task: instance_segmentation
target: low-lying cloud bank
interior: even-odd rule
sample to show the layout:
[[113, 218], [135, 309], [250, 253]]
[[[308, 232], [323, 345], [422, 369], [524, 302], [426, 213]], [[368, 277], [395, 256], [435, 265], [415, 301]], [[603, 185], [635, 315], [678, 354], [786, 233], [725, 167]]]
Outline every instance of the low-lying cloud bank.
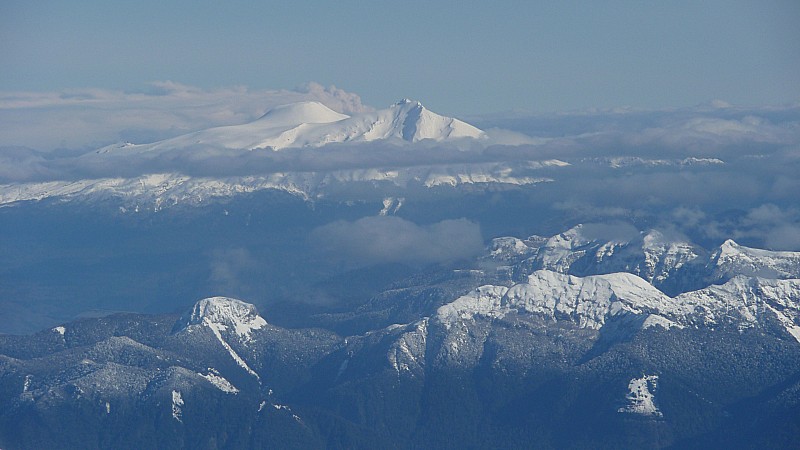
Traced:
[[605, 162], [615, 166], [653, 165], [685, 160], [683, 166], [715, 160], [728, 163], [769, 159], [777, 164], [796, 163], [800, 157], [800, 108], [793, 108], [789, 120], [777, 123], [748, 116], [741, 120], [696, 118], [658, 128], [628, 131], [613, 131], [545, 139], [536, 144], [508, 145], [492, 145], [491, 138], [487, 144], [453, 145], [423, 142], [412, 145], [402, 142], [375, 142], [367, 144], [333, 144], [319, 148], [295, 148], [278, 151], [264, 150], [233, 150], [202, 145], [169, 151], [126, 154], [124, 150], [107, 154], [86, 153], [79, 156], [76, 151], [43, 152], [24, 147], [5, 147], [0, 150], [0, 183], [112, 177], [130, 177], [144, 174], [177, 172], [197, 176], [242, 176], [291, 171], [326, 171], [362, 168], [395, 168], [440, 164], [525, 161], [551, 159]]
[[313, 82], [294, 90], [254, 90], [243, 87], [235, 87], [207, 90], [172, 82], [153, 82], [141, 91], [126, 92], [103, 89], [75, 89], [59, 92], [0, 92], [0, 146], [24, 146], [47, 152], [57, 148], [90, 149], [118, 142], [148, 143], [210, 127], [246, 123], [259, 117], [267, 110], [279, 105], [302, 101], [318, 101], [339, 112], [352, 113], [368, 109], [357, 95], [332, 86], [326, 88]]
[[[352, 112], [365, 108], [354, 94], [313, 84], [300, 91], [250, 91], [243, 89], [204, 91], [165, 82], [142, 94], [102, 91], [77, 92], [73, 95], [7, 95], [0, 97], [0, 134], [5, 141], [23, 145], [0, 147], [0, 184], [121, 177], [130, 178], [152, 173], [178, 173], [199, 177], [235, 177], [284, 172], [323, 172], [371, 168], [390, 170], [424, 166], [503, 163], [513, 174], [554, 180], [531, 188], [524, 208], [540, 208], [543, 215], [558, 215], [565, 225], [581, 222], [619, 221], [633, 223], [636, 227], [653, 226], [689, 235], [696, 241], [711, 243], [727, 238], [775, 249], [800, 250], [800, 104], [777, 107], [736, 108], [725, 105], [711, 105], [668, 111], [612, 111], [551, 116], [512, 116], [473, 118], [472, 123], [489, 131], [490, 140], [472, 145], [431, 143], [375, 142], [368, 144], [337, 144], [319, 148], [244, 151], [200, 146], [173, 151], [138, 154], [115, 153], [96, 154], [85, 140], [84, 148], [54, 151], [17, 137], [37, 135], [52, 143], [65, 126], [77, 135], [87, 131], [97, 141], [119, 140], [127, 128], [143, 130], [136, 143], [148, 142], [144, 135], [172, 134], [217, 125], [248, 122], [276, 104], [313, 99], [341, 111]], [[444, 232], [390, 219], [364, 219], [358, 222], [333, 224], [317, 233], [334, 243], [354, 239], [353, 259], [398, 262], [441, 262], [439, 255], [459, 255], [455, 248], [441, 248]], [[371, 248], [362, 238], [373, 232], [373, 242], [397, 236], [412, 236], [424, 245], [403, 244], [403, 239], [384, 243], [389, 247]], [[556, 159], [570, 165], [538, 165], [532, 162]], [[68, 125], [72, 119], [80, 122], [74, 130]], [[471, 242], [461, 242], [463, 248], [473, 248]], [[443, 228], [454, 229], [457, 224], [445, 224]], [[108, 135], [90, 133], [103, 129]]]
[[362, 218], [353, 222], [339, 221], [317, 228], [311, 234], [310, 242], [323, 254], [341, 261], [347, 265], [357, 266], [387, 263], [401, 263], [411, 265], [424, 265], [438, 263], [446, 263], [478, 256], [483, 250], [483, 241], [479, 225], [464, 219], [442, 221], [434, 224], [421, 226], [402, 218], [391, 216], [376, 216]]
[[[525, 161], [549, 159], [604, 162], [617, 166], [645, 165], [687, 160], [684, 165], [714, 159], [730, 164], [742, 163], [747, 167], [796, 164], [800, 156], [800, 105], [765, 108], [699, 108], [672, 111], [618, 112], [566, 115], [544, 119], [538, 116], [486, 120], [478, 125], [494, 126], [505, 123], [515, 130], [489, 129], [489, 138], [486, 142], [452, 144], [389, 142], [362, 144], [338, 144], [315, 148], [245, 151], [199, 145], [172, 151], [126, 154], [124, 150], [107, 154], [96, 154], [89, 148], [66, 150], [33, 150], [37, 138], [50, 139], [59, 136], [65, 117], [88, 115], [77, 130], [90, 126], [120, 134], [140, 120], [147, 120], [148, 133], [163, 134], [154, 124], [181, 122], [182, 131], [216, 125], [247, 122], [275, 104], [306, 99], [319, 100], [342, 111], [352, 112], [366, 108], [354, 94], [313, 84], [303, 91], [263, 91], [254, 93], [246, 90], [202, 91], [174, 84], [163, 84], [163, 93], [135, 94], [92, 92], [77, 97], [43, 96], [0, 97], [0, 134], [6, 142], [18, 142], [15, 146], [0, 146], [0, 183], [28, 182], [113, 177], [130, 177], [151, 173], [179, 173], [195, 176], [243, 176], [292, 171], [313, 172], [366, 168], [398, 168], [423, 165]], [[38, 121], [24, 118], [40, 108]], [[49, 113], [57, 115], [60, 120], [48, 120]], [[520, 132], [541, 132], [527, 137]], [[17, 133], [25, 134], [16, 140], [12, 137]], [[138, 139], [134, 143], [144, 143], [149, 139]], [[95, 130], [95, 140], [102, 133]]]

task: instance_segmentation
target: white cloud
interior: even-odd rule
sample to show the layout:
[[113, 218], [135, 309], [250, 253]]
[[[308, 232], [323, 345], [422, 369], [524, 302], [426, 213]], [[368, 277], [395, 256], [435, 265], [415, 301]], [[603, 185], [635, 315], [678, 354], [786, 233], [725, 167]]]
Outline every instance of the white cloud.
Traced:
[[341, 258], [344, 263], [358, 266], [380, 263], [402, 263], [411, 265], [449, 262], [476, 256], [484, 249], [479, 225], [466, 219], [446, 220], [429, 225], [420, 226], [398, 217], [390, 216], [363, 217], [353, 222], [339, 221], [317, 228], [312, 234], [312, 243], [324, 253], [336, 258]]
[[[134, 157], [123, 153], [112, 156], [59, 151], [38, 151], [22, 148], [0, 148], [0, 183], [136, 176], [149, 173], [179, 172], [191, 176], [226, 177], [285, 172], [322, 172], [353, 169], [401, 170], [408, 167], [502, 163], [512, 174], [552, 179], [525, 192], [531, 204], [568, 225], [597, 221], [631, 221], [641, 227], [672, 228], [706, 244], [730, 237], [744, 240], [746, 245], [763, 245], [778, 249], [799, 249], [800, 137], [800, 105], [779, 108], [701, 108], [667, 111], [634, 111], [524, 118], [516, 115], [506, 123], [515, 132], [496, 130], [496, 140], [462, 147], [425, 142], [400, 147], [383, 141], [364, 145], [346, 143], [318, 148], [300, 148], [277, 152], [249, 152], [203, 146]], [[0, 96], [0, 136], [5, 138], [41, 133], [43, 141], [74, 132], [85, 144], [101, 135], [111, 140], [125, 134], [151, 137], [224, 123], [249, 121], [274, 104], [314, 98], [340, 110], [364, 108], [356, 96], [333, 87], [325, 89], [313, 83], [297, 91], [251, 91], [242, 87], [210, 91], [166, 82], [151, 84], [149, 92], [130, 93], [102, 90], [84, 90], [67, 93]], [[400, 223], [367, 221], [331, 226], [327, 232], [339, 231], [336, 242], [343, 242], [347, 236], [388, 230], [403, 231], [414, 242], [424, 242], [434, 231]], [[400, 250], [401, 238], [388, 253], [359, 244], [353, 258], [402, 261], [406, 253], [415, 261], [442, 261], [415, 246]], [[550, 130], [546, 138], [528, 138], [519, 134], [523, 130]], [[531, 162], [555, 159], [565, 161], [570, 165], [538, 166]], [[493, 116], [492, 127], [504, 121]], [[30, 114], [38, 120], [25, 122]]]
[[349, 113], [365, 110], [359, 96], [331, 86], [327, 88], [313, 82], [297, 90], [254, 90], [239, 86], [207, 90], [168, 81], [152, 83], [140, 92], [129, 92], [101, 89], [75, 89], [59, 92], [0, 92], [0, 146], [25, 146], [47, 151], [58, 147], [75, 148], [93, 148], [119, 141], [150, 142], [208, 127], [243, 123], [253, 120], [274, 106], [299, 101], [316, 100], [337, 111]]
[[745, 216], [735, 224], [734, 235], [741, 238], [755, 238], [761, 241], [765, 247], [778, 250], [800, 250], [800, 211], [796, 206], [780, 207], [774, 204], [765, 204], [749, 210]]
[[762, 118], [750, 115], [739, 118], [723, 118], [703, 115], [699, 117], [683, 118], [661, 126], [644, 129], [640, 132], [632, 134], [625, 140], [630, 144], [638, 147], [655, 144], [684, 152], [689, 151], [695, 156], [701, 156], [718, 151], [721, 147], [739, 144], [743, 142], [773, 144], [784, 144], [790, 142], [798, 137], [798, 129], [794, 126], [777, 126]]

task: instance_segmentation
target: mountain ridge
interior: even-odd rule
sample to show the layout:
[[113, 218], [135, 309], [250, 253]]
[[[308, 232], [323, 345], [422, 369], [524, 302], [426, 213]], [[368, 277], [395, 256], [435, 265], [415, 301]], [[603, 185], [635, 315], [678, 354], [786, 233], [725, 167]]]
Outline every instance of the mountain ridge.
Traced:
[[[390, 304], [412, 309], [413, 320], [398, 323], [387, 313], [367, 331], [344, 335], [320, 328], [284, 328], [265, 321], [252, 304], [232, 297], [210, 297], [199, 300], [181, 316], [122, 314], [67, 323], [29, 336], [0, 336], [0, 443], [5, 447], [35, 447], [58, 442], [69, 448], [84, 448], [88, 439], [103, 439], [99, 447], [126, 448], [125, 442], [143, 443], [141, 436], [154, 436], [177, 447], [201, 447], [211, 442], [234, 448], [353, 448], [440, 446], [474, 444], [479, 437], [467, 433], [475, 423], [498, 424], [482, 430], [481, 447], [494, 447], [505, 439], [519, 447], [535, 438], [555, 449], [577, 438], [609, 448], [640, 448], [645, 441], [661, 448], [682, 440], [705, 439], [704, 433], [736, 433], [738, 420], [751, 420], [755, 411], [740, 402], [757, 402], [759, 420], [786, 416], [777, 428], [790, 431], [797, 398], [800, 354], [800, 265], [792, 265], [799, 253], [749, 249], [727, 240], [720, 248], [748, 255], [748, 264], [728, 264], [730, 280], [670, 297], [631, 271], [579, 276], [540, 268], [517, 282], [485, 269], [431, 283], [429, 293], [448, 282], [463, 287], [489, 279], [464, 295], [445, 288], [427, 302], [413, 304], [403, 289], [390, 288], [376, 305], [354, 312], [369, 317]], [[625, 238], [597, 239], [590, 227], [580, 227], [549, 238], [500, 238], [487, 248], [484, 257], [520, 266], [547, 242], [576, 243], [574, 250], [590, 255], [622, 254]], [[792, 279], [755, 278], [749, 269], [776, 264]], [[639, 240], [659, 241], [658, 247], [670, 248], [671, 240], [651, 231]], [[770, 443], [785, 443], [787, 437], [766, 432], [756, 435]], [[331, 435], [366, 440], [330, 446]], [[560, 261], [577, 261], [564, 252]], [[555, 265], [568, 273], [570, 264]]]
[[116, 153], [120, 152], [131, 153], [169, 152], [198, 145], [205, 145], [230, 149], [246, 150], [270, 149], [275, 151], [299, 147], [320, 147], [332, 143], [355, 142], [371, 142], [385, 140], [415, 143], [423, 140], [442, 141], [465, 138], [472, 139], [484, 139], [486, 134], [481, 130], [457, 119], [440, 115], [430, 111], [417, 101], [404, 99], [383, 110], [358, 113], [351, 116], [336, 112], [319, 102], [310, 101], [280, 105], [268, 111], [259, 118], [249, 123], [211, 128], [148, 144], [117, 143], [97, 150], [98, 154]]

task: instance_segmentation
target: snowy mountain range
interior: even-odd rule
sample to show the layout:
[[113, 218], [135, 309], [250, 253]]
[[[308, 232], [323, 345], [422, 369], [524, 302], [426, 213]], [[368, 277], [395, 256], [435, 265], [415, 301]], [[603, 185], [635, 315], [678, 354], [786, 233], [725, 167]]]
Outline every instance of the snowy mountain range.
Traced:
[[551, 237], [532, 236], [524, 240], [513, 238], [498, 238], [493, 240], [491, 253], [486, 260], [500, 264], [499, 269], [506, 272], [512, 280], [523, 280], [536, 270], [547, 270], [562, 273], [583, 276], [624, 272], [636, 275], [667, 294], [675, 295], [705, 287], [711, 284], [722, 284], [738, 276], [755, 277], [781, 280], [799, 278], [800, 256], [797, 252], [770, 251], [745, 247], [729, 239], [711, 252], [680, 237], [669, 238], [663, 233], [654, 229], [632, 236], [604, 239], [595, 234], [595, 224], [577, 226]]
[[[771, 320], [800, 343], [800, 252], [777, 252], [744, 247], [729, 239], [711, 253], [686, 241], [670, 242], [660, 231], [652, 230], [630, 241], [586, 238], [587, 227], [580, 225], [550, 238], [534, 236], [524, 241], [513, 238], [496, 238], [483, 261], [503, 261], [504, 265], [486, 267], [486, 271], [494, 271], [503, 283], [483, 285], [436, 310], [436, 319], [448, 328], [462, 320], [472, 320], [477, 316], [500, 318], [513, 313], [536, 315], [553, 322], [568, 321], [582, 328], [601, 329], [606, 322], [615, 318], [637, 316], [640, 327], [660, 326], [665, 328], [733, 326], [738, 329], [766, 326]], [[658, 289], [663, 285], [679, 289], [671, 296]]]
[[[7, 184], [0, 185], [1, 258], [0, 263], [0, 372], [0, 448], [791, 448], [800, 432], [800, 253], [757, 248], [793, 248], [794, 197], [774, 205], [751, 191], [749, 203], [699, 196], [697, 209], [683, 207], [682, 182], [735, 190], [728, 167], [748, 166], [754, 159], [727, 160], [699, 145], [678, 152], [632, 149], [617, 156], [615, 138], [502, 146], [491, 133], [425, 109], [419, 102], [404, 100], [382, 110], [345, 115], [314, 101], [278, 106], [249, 123], [206, 129], [152, 143], [121, 143], [82, 153], [43, 155], [29, 149], [10, 149], [10, 160], [32, 163], [25, 174], [5, 173]], [[776, 230], [776, 239], [757, 239]]]
[[[434, 402], [446, 409], [454, 406], [448, 396], [454, 395], [478, 417], [496, 420], [511, 413], [540, 417], [549, 413], [559, 425], [582, 418], [619, 430], [613, 433], [594, 426], [577, 434], [600, 437], [612, 447], [631, 445], [628, 440], [657, 426], [666, 445], [698, 439], [697, 430], [736, 430], [741, 419], [779, 414], [781, 430], [796, 419], [800, 348], [800, 253], [751, 249], [728, 240], [712, 252], [652, 230], [634, 239], [599, 239], [589, 226], [578, 226], [550, 238], [496, 238], [468, 277], [456, 276], [428, 285], [440, 294], [421, 304], [408, 297], [415, 288], [394, 287], [345, 318], [370, 317], [374, 328], [350, 336], [319, 328], [285, 328], [268, 323], [250, 303], [227, 297], [203, 298], [182, 316], [116, 315], [67, 323], [31, 336], [0, 336], [0, 443], [11, 446], [68, 439], [77, 444], [84, 432], [116, 445], [144, 432], [188, 446], [218, 438], [234, 446], [259, 447], [293, 435], [291, 447], [322, 447], [340, 425], [349, 439], [399, 439], [430, 444], [441, 431], [416, 404]], [[670, 296], [655, 285], [682, 286], [686, 283], [668, 283], [689, 264], [705, 285]], [[560, 443], [558, 429], [526, 423], [485, 429], [493, 438], [536, 430]], [[787, 435], [751, 431], [748, 438], [781, 443]], [[468, 425], [461, 413], [442, 418], [452, 431]], [[66, 431], [59, 423], [63, 416], [79, 417], [85, 426]], [[517, 405], [519, 395], [535, 397], [541, 407]], [[128, 421], [116, 437], [103, 430], [119, 421]], [[682, 418], [709, 415], [690, 427]], [[397, 323], [394, 308], [414, 320]], [[45, 423], [54, 434], [31, 434]], [[736, 371], [724, 370], [724, 362], [733, 360]], [[746, 398], [757, 398], [756, 404], [739, 405]], [[447, 439], [462, 442], [448, 430]]]
[[[358, 183], [404, 189], [467, 186], [532, 186], [557, 180], [556, 175], [573, 167], [624, 170], [632, 168], [671, 168], [724, 166], [725, 162], [712, 158], [647, 159], [630, 157], [596, 158], [536, 157], [536, 153], [524, 153], [524, 157], [503, 158], [503, 153], [484, 153], [484, 149], [501, 142], [480, 129], [457, 119], [443, 116], [426, 109], [420, 102], [405, 99], [385, 109], [348, 115], [337, 112], [318, 102], [291, 103], [273, 108], [252, 122], [206, 129], [152, 143], [116, 143], [72, 158], [48, 161], [53, 167], [41, 171], [52, 175], [45, 181], [23, 181], [0, 184], [0, 206], [21, 202], [53, 199], [59, 201], [82, 201], [111, 200], [127, 211], [157, 211], [176, 205], [198, 206], [213, 201], [265, 190], [278, 190], [307, 199], [323, 197], [337, 191], [345, 184]], [[527, 142], [539, 142], [526, 136]]]
[[325, 172], [279, 172], [266, 175], [222, 177], [203, 177], [184, 175], [178, 173], [152, 174], [128, 178], [85, 179], [73, 181], [57, 181], [0, 185], [0, 206], [27, 201], [39, 201], [47, 199], [89, 201], [111, 199], [127, 210], [141, 210], [156, 211], [175, 205], [200, 206], [214, 199], [228, 199], [236, 195], [268, 190], [282, 191], [306, 199], [324, 195], [332, 188], [348, 183], [385, 184], [392, 187], [402, 188], [419, 186], [427, 188], [445, 186], [502, 184], [520, 186], [552, 181], [550, 177], [533, 175], [529, 172], [539, 168], [568, 166], [565, 162], [559, 160], [527, 161], [524, 174], [515, 174], [516, 165], [503, 163], [445, 164], [438, 165], [397, 168], [375, 168], [344, 170]]
[[251, 123], [207, 129], [149, 144], [118, 143], [77, 158], [92, 167], [121, 167], [146, 163], [153, 159], [190, 161], [197, 155], [211, 155], [221, 160], [242, 158], [242, 151], [255, 155], [268, 150], [287, 153], [302, 148], [321, 148], [331, 144], [352, 143], [363, 156], [358, 160], [373, 161], [373, 165], [365, 167], [363, 161], [357, 164], [358, 168], [329, 170], [276, 170], [267, 162], [262, 174], [247, 176], [199, 176], [176, 172], [147, 173], [131, 177], [83, 178], [78, 179], [17, 183], [0, 185], [0, 205], [48, 199], [73, 200], [117, 199], [125, 209], [159, 210], [176, 204], [199, 205], [209, 200], [269, 189], [279, 190], [307, 198], [323, 195], [332, 186], [353, 182], [380, 183], [401, 187], [417, 185], [427, 187], [484, 184], [530, 185], [551, 180], [532, 172], [542, 168], [568, 166], [565, 162], [554, 159], [518, 163], [496, 162], [445, 162], [422, 164], [410, 153], [406, 162], [383, 163], [371, 156], [372, 149], [360, 144], [381, 143], [392, 145], [395, 152], [401, 154], [408, 143], [483, 142], [487, 137], [483, 131], [462, 121], [431, 112], [418, 102], [405, 99], [386, 109], [349, 116], [336, 112], [317, 102], [300, 102], [276, 107]]

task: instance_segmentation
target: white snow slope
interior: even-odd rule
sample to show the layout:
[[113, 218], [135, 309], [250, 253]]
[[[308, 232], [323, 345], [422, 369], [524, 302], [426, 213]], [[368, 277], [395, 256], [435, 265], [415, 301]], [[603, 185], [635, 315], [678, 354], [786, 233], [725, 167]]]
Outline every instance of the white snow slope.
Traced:
[[[127, 178], [116, 177], [0, 184], [0, 206], [54, 198], [61, 200], [93, 200], [113, 199], [120, 202], [121, 211], [157, 211], [177, 204], [200, 205], [214, 198], [226, 198], [240, 194], [269, 189], [281, 190], [307, 199], [320, 195], [330, 185], [353, 182], [387, 183], [402, 187], [412, 184], [428, 187], [494, 183], [514, 185], [526, 185], [554, 181], [550, 178], [531, 176], [531, 170], [568, 166], [565, 162], [551, 159], [518, 163], [494, 162], [471, 162], [402, 166], [394, 165], [324, 171], [288, 171], [270, 172], [259, 175], [202, 177], [175, 172], [153, 172]], [[320, 147], [334, 143], [358, 143], [386, 141], [399, 147], [412, 142], [474, 141], [487, 139], [484, 132], [462, 121], [433, 113], [416, 101], [404, 100], [386, 109], [349, 116], [336, 112], [317, 102], [300, 102], [276, 107], [255, 121], [245, 124], [207, 129], [149, 144], [117, 143], [79, 157], [103, 165], [125, 165], [126, 161], [153, 158], [174, 158], [208, 151], [223, 159], [229, 149], [235, 157], [243, 151], [266, 152], [301, 147]]]
[[[214, 178], [206, 177], [193, 177], [175, 173], [152, 174], [129, 178], [113, 178], [42, 182], [0, 185], [0, 206], [27, 201], [38, 201], [55, 198], [61, 200], [93, 200], [114, 199], [120, 203], [121, 212], [134, 211], [158, 211], [178, 204], [196, 206], [215, 198], [228, 198], [240, 194], [272, 189], [286, 192], [305, 199], [322, 195], [325, 188], [333, 184], [353, 182], [388, 183], [396, 186], [421, 185], [426, 187], [489, 183], [496, 183], [512, 185], [528, 185], [554, 181], [550, 178], [517, 175], [509, 164], [501, 163], [476, 163], [472, 164], [426, 166], [386, 169], [377, 168], [345, 170], [329, 172], [282, 172], [256, 176]], [[542, 167], [558, 165], [559, 161], [550, 160], [538, 162]]]
[[611, 317], [623, 314], [639, 315], [643, 318], [642, 327], [659, 326], [663, 328], [734, 326], [740, 330], [767, 325], [768, 318], [775, 320], [796, 340], [800, 343], [800, 279], [780, 280], [749, 277], [738, 275], [723, 285], [712, 285], [703, 289], [669, 297], [636, 275], [623, 273], [578, 277], [540, 269], [530, 275], [526, 282], [516, 284], [511, 287], [486, 285], [439, 308], [436, 315], [437, 321], [449, 329], [465, 321], [472, 321], [478, 316], [490, 318], [501, 318], [511, 313], [536, 315], [552, 321], [569, 321], [582, 328], [600, 329]]
[[236, 299], [225, 297], [212, 297], [201, 300], [196, 303], [188, 316], [181, 319], [182, 323], [181, 330], [191, 332], [199, 327], [208, 328], [235, 362], [239, 366], [256, 379], [260, 381], [260, 376], [252, 369], [241, 355], [232, 347], [232, 342], [239, 347], [247, 350], [247, 344], [253, 340], [252, 333], [265, 327], [267, 323], [257, 312], [255, 306]]
[[199, 131], [150, 144], [117, 144], [101, 148], [97, 153], [138, 152], [157, 152], [170, 151], [197, 145], [205, 145], [235, 149], [268, 149], [277, 150], [295, 147], [319, 147], [330, 143], [353, 142], [367, 142], [390, 139], [416, 142], [427, 139], [438, 141], [460, 138], [485, 138], [484, 132], [473, 126], [456, 119], [439, 115], [428, 110], [419, 102], [405, 99], [388, 108], [379, 111], [362, 113], [352, 116], [338, 113], [318, 102], [302, 102], [285, 105], [274, 108], [255, 121], [240, 125], [218, 127]]

